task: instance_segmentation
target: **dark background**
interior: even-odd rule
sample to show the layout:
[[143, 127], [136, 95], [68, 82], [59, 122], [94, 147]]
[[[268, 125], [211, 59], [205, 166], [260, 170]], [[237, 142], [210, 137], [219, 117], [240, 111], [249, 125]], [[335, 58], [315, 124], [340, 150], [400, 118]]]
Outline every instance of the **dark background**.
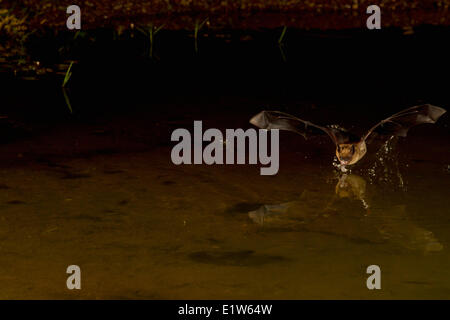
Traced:
[[[81, 41], [71, 51], [70, 56], [77, 60], [69, 88], [81, 101], [74, 97], [74, 108], [81, 112], [91, 111], [106, 112], [117, 110], [124, 112], [142, 104], [158, 113], [158, 101], [187, 101], [198, 102], [219, 97], [236, 96], [282, 105], [302, 101], [316, 101], [344, 104], [349, 108], [364, 113], [374, 107], [378, 109], [395, 102], [399, 108], [420, 102], [425, 102], [445, 106], [449, 99], [448, 89], [449, 51], [447, 44], [450, 32], [448, 28], [421, 27], [412, 35], [404, 36], [401, 30], [379, 30], [320, 32], [293, 30], [287, 30], [283, 47], [284, 60], [277, 42], [279, 30], [269, 30], [258, 32], [232, 31], [223, 33], [226, 39], [213, 36], [199, 39], [199, 53], [194, 52], [194, 40], [188, 33], [162, 30], [154, 44], [154, 59], [147, 57], [148, 44], [143, 36], [127, 37], [114, 41], [107, 31], [95, 31], [95, 42]], [[2, 75], [2, 86], [7, 99], [24, 101], [19, 108], [2, 103], [2, 110], [50, 116], [65, 113], [66, 109], [52, 106], [51, 88], [59, 87], [61, 79], [49, 77], [40, 82], [15, 80], [11, 75]], [[33, 56], [42, 63], [50, 63], [56, 59], [57, 47], [53, 39], [38, 38], [30, 45]], [[37, 109], [35, 103], [43, 100], [49, 102]]]
[[[149, 56], [148, 38], [136, 30], [128, 30], [119, 37], [108, 29], [91, 30], [73, 40], [74, 32], [35, 36], [28, 41], [28, 49], [31, 56], [43, 66], [65, 61], [74, 61], [73, 74], [66, 88], [74, 113], [69, 112], [62, 93], [61, 84], [64, 73], [46, 75], [35, 81], [25, 81], [8, 72], [0, 75], [3, 96], [0, 114], [7, 115], [9, 124], [2, 126], [2, 141], [6, 143], [43, 134], [61, 135], [61, 130], [75, 134], [79, 130], [113, 131], [115, 136], [125, 134], [147, 147], [170, 144], [170, 134], [177, 127], [192, 127], [194, 120], [204, 120], [208, 127], [226, 128], [249, 127], [248, 121], [251, 116], [263, 109], [283, 110], [319, 124], [338, 124], [359, 134], [380, 120], [400, 110], [418, 104], [427, 103], [448, 108], [450, 97], [448, 89], [449, 61], [450, 51], [447, 45], [450, 29], [445, 27], [422, 26], [415, 28], [411, 35], [398, 28], [329, 31], [288, 29], [280, 46], [278, 40], [282, 29], [201, 31], [198, 40], [198, 53], [194, 49], [193, 32], [163, 30], [155, 37], [153, 58]], [[444, 115], [436, 126], [448, 129], [448, 115]], [[131, 142], [126, 148], [136, 148]]]

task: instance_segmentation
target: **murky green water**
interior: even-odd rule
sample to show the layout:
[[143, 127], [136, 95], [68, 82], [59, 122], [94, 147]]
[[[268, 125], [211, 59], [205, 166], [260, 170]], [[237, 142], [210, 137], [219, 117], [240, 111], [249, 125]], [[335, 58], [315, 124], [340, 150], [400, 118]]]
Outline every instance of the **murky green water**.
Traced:
[[[449, 159], [448, 143], [435, 137], [420, 137], [414, 133], [406, 145], [405, 157], [410, 160], [401, 168], [406, 185], [400, 187], [397, 182], [383, 183], [368, 175], [367, 171], [353, 172], [340, 180], [326, 156], [320, 156], [321, 161], [305, 158], [302, 150], [307, 144], [283, 151], [279, 174], [275, 176], [259, 176], [259, 166], [175, 166], [170, 161], [170, 146], [139, 153], [118, 153], [85, 157], [22, 162], [0, 168], [0, 287], [0, 298], [78, 298], [239, 299], [243, 298], [272, 299], [448, 298], [450, 294], [450, 175], [445, 158]], [[66, 288], [66, 267], [73, 264], [79, 265], [82, 273], [82, 289], [71, 291]], [[366, 268], [373, 264], [379, 265], [382, 273], [382, 289], [370, 291], [366, 287]]]

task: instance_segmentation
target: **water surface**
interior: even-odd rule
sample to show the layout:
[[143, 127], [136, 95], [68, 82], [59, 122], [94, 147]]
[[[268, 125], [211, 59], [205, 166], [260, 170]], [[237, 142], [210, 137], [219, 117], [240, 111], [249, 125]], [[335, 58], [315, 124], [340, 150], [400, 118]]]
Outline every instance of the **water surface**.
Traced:
[[[66, 140], [69, 145], [78, 143], [62, 133], [2, 146], [5, 155], [18, 150], [29, 150], [0, 168], [0, 248], [1, 252], [0, 269], [1, 298], [82, 298], [233, 299], [250, 298], [265, 299], [394, 298], [448, 298], [450, 291], [450, 246], [449, 147], [445, 129], [423, 136], [414, 132], [402, 145], [403, 162], [399, 163], [405, 185], [399, 185], [398, 180], [374, 179], [366, 169], [355, 170], [343, 178], [332, 167], [332, 145], [313, 146], [288, 133], [281, 135], [282, 153], [279, 173], [275, 176], [259, 176], [259, 166], [240, 165], [222, 166], [190, 165], [174, 166], [170, 160], [170, 145], [136, 152], [111, 149], [107, 152], [97, 147], [97, 153], [80, 152], [77, 156], [58, 156], [56, 139]], [[68, 291], [65, 285], [67, 265], [78, 264], [82, 271], [82, 291]], [[373, 264], [380, 265], [382, 272], [382, 291], [369, 291], [366, 287], [366, 267]], [[96, 138], [99, 132], [89, 131]], [[79, 144], [84, 145], [78, 132]]]

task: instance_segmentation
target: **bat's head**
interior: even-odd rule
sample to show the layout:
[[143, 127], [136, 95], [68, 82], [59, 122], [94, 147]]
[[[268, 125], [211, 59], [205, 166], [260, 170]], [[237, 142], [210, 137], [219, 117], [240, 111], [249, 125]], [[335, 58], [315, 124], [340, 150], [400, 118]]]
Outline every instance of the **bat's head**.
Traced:
[[338, 144], [336, 150], [336, 155], [338, 159], [342, 165], [350, 165], [354, 164], [358, 161], [365, 155], [366, 151], [366, 145], [363, 141], [356, 143], [348, 143]]

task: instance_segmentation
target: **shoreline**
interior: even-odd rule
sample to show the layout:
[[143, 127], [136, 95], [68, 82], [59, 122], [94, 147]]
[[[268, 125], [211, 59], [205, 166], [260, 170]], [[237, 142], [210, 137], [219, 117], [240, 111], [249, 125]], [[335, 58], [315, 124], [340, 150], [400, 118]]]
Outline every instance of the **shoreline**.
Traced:
[[[110, 27], [118, 29], [127, 28], [131, 25], [163, 25], [166, 30], [193, 30], [196, 22], [208, 18], [210, 22], [208, 28], [228, 30], [242, 29], [246, 30], [269, 29], [284, 27], [301, 29], [338, 30], [357, 28], [364, 28], [367, 17], [366, 8], [373, 3], [366, 1], [291, 1], [287, 2], [275, 1], [252, 1], [248, 0], [234, 1], [195, 1], [191, 0], [181, 1], [152, 1], [152, 4], [132, 1], [112, 1], [90, 0], [79, 4], [82, 14], [82, 30]], [[449, 12], [450, 0], [435, 0], [433, 1], [386, 1], [379, 4], [382, 16], [382, 26], [386, 28], [391, 27], [409, 28], [421, 25], [437, 25], [446, 26], [450, 25], [450, 16]], [[63, 1], [53, 4], [28, 0], [16, 1], [2, 0], [0, 5], [7, 10], [12, 10], [7, 14], [14, 15], [19, 20], [25, 19], [23, 22], [28, 29], [36, 31], [52, 28], [61, 31], [66, 30], [66, 20], [68, 16], [65, 9], [73, 3]]]

